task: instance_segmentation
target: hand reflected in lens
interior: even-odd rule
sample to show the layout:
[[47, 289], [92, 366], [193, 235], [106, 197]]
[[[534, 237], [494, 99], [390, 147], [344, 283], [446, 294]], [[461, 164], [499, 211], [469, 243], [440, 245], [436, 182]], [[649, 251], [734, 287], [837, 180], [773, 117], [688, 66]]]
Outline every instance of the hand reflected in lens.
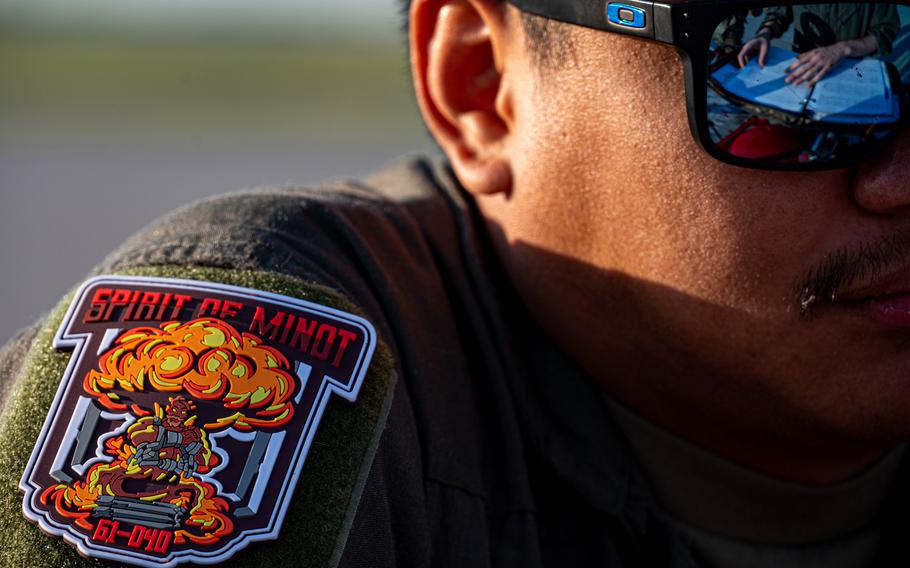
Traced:
[[759, 66], [764, 67], [770, 43], [768, 39], [763, 35], [755, 37], [744, 44], [737, 58], [740, 68], [744, 68], [757, 53]]
[[840, 43], [829, 46], [817, 48], [799, 55], [794, 63], [787, 68], [788, 75], [786, 79], [787, 83], [797, 86], [805, 83], [810, 88], [827, 75], [829, 71], [847, 57], [847, 52]]

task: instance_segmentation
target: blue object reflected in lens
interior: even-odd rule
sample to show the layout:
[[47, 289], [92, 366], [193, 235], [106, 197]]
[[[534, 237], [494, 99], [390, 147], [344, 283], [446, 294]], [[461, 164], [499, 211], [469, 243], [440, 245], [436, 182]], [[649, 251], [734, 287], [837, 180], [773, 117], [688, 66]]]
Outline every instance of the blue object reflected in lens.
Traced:
[[881, 3], [784, 4], [732, 13], [719, 24], [711, 40], [709, 59], [707, 117], [710, 136], [717, 149], [739, 158], [781, 164], [846, 162], [889, 141], [901, 125], [907, 109], [905, 86], [910, 78], [910, 10], [905, 6]]

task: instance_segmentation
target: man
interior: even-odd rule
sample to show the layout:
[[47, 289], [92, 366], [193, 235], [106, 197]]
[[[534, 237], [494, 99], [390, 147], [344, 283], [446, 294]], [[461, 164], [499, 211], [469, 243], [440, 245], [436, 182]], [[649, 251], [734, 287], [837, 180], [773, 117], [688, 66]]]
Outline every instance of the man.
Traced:
[[783, 35], [793, 22], [797, 22], [792, 45], [793, 50], [800, 54], [792, 65], [787, 68], [788, 74], [786, 81], [796, 86], [805, 83], [811, 87], [823, 78], [844, 59], [890, 54], [900, 26], [900, 20], [895, 5], [876, 3], [845, 3], [841, 4], [823, 4], [777, 7], [769, 9], [755, 37], [742, 46], [738, 58], [741, 67], [757, 55], [760, 65], [764, 65], [771, 40]]
[[[741, 49], [743, 45], [745, 29], [750, 12], [736, 12], [725, 20], [716, 30], [713, 39], [721, 53], [725, 55]], [[754, 17], [761, 15], [762, 10], [755, 9], [750, 13]]]
[[[237, 565], [454, 566], [859, 566], [907, 561], [902, 532], [908, 496], [903, 446], [910, 432], [906, 347], [910, 185], [910, 135], [903, 129], [860, 164], [820, 171], [761, 171], [725, 164], [698, 146], [688, 126], [681, 56], [667, 45], [538, 17], [496, 0], [412, 0], [409, 9], [412, 72], [420, 108], [449, 165], [415, 161], [361, 182], [308, 191], [285, 189], [220, 198], [179, 211], [128, 242], [93, 272], [110, 276], [91, 281], [38, 332], [27, 332], [7, 348], [0, 367], [13, 395], [4, 412], [2, 558], [5, 564], [80, 565], [79, 556], [19, 518], [22, 489], [28, 518], [87, 555], [149, 566], [173, 550], [203, 559], [208, 547]], [[307, 414], [304, 396], [293, 413], [323, 419], [276, 541], [221, 553], [235, 534], [245, 538], [250, 504], [242, 490], [217, 492], [220, 527], [232, 520], [228, 538], [186, 526], [180, 516], [197, 514], [180, 503], [149, 505], [122, 496], [100, 498], [80, 470], [127, 467], [135, 428], [171, 413], [173, 403], [149, 390], [153, 374], [163, 390], [189, 388], [201, 409], [224, 384], [240, 385], [254, 358], [239, 351], [241, 338], [273, 355], [258, 367], [283, 378], [281, 392], [307, 388], [300, 365], [321, 365], [302, 321], [358, 322], [357, 313], [375, 327], [380, 342], [356, 402], [333, 399], [322, 414]], [[239, 408], [231, 429], [198, 419], [233, 474], [219, 476], [217, 459], [198, 460], [213, 476], [180, 479], [197, 487], [239, 487], [251, 460], [264, 468], [284, 458], [260, 459], [286, 429], [228, 432], [262, 414], [248, 392], [206, 409]], [[171, 527], [153, 537], [219, 539], [219, 544], [131, 543], [150, 534], [139, 513]], [[97, 453], [79, 449], [95, 446], [82, 415], [113, 423]], [[646, 15], [627, 5], [608, 17], [619, 27], [635, 28]], [[259, 394], [280, 413], [289, 399], [270, 386]], [[74, 363], [51, 347], [56, 333], [57, 346], [85, 354]], [[78, 411], [62, 412], [71, 391]], [[145, 357], [157, 357], [153, 366], [132, 367]], [[258, 475], [281, 480], [283, 468]], [[47, 475], [70, 481], [39, 485]], [[347, 374], [329, 382], [340, 392]]]

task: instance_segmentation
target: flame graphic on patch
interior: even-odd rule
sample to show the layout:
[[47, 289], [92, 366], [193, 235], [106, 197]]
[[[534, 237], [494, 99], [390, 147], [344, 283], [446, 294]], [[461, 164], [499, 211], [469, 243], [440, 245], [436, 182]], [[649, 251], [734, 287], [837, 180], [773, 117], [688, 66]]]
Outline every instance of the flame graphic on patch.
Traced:
[[[287, 424], [293, 417], [294, 382], [288, 371], [289, 363], [279, 351], [263, 344], [262, 340], [249, 333], [240, 333], [227, 323], [211, 319], [199, 319], [185, 323], [165, 323], [160, 328], [136, 328], [121, 335], [113, 347], [100, 358], [100, 370], [88, 372], [84, 381], [85, 392], [97, 397], [105, 408], [122, 411], [128, 408], [113, 391], [119, 389], [130, 392], [156, 391], [170, 393], [182, 392], [199, 401], [219, 401], [226, 411], [216, 421], [205, 425], [205, 429], [220, 429], [233, 426], [239, 430], [276, 428]], [[149, 415], [148, 410], [132, 405], [132, 411], [140, 415]]]
[[[78, 481], [70, 486], [63, 484], [50, 487], [40, 496], [43, 505], [51, 503], [62, 516], [72, 519], [76, 525], [90, 531], [95, 527], [92, 513], [102, 496], [125, 497], [149, 503], [164, 503], [176, 506], [185, 513], [179, 528], [174, 529], [174, 543], [180, 545], [190, 541], [197, 544], [213, 544], [233, 532], [234, 525], [229, 515], [229, 506], [225, 500], [217, 496], [214, 486], [197, 478], [196, 474], [208, 473], [219, 461], [212, 451], [207, 436], [203, 430], [192, 425], [192, 415], [178, 427], [171, 419], [177, 416], [184, 417], [193, 404], [178, 396], [163, 410], [157, 406], [155, 416], [143, 417], [129, 427], [125, 435], [107, 440], [104, 452], [115, 459], [111, 463], [94, 464], [87, 472], [84, 481]], [[156, 440], [161, 432], [179, 432], [183, 435], [182, 440], [200, 446], [187, 458], [193, 462], [179, 467], [181, 458], [187, 460], [178, 446], [163, 446], [150, 448], [151, 457], [144, 460], [137, 459], [140, 450]]]
[[[85, 530], [92, 531], [103, 496], [170, 505], [180, 515], [173, 532], [174, 544], [213, 545], [234, 531], [229, 503], [217, 495], [216, 487], [198, 477], [215, 469], [220, 459], [212, 451], [208, 433], [231, 427], [244, 431], [276, 429], [288, 423], [293, 415], [292, 399], [296, 383], [289, 373], [289, 363], [283, 355], [252, 334], [240, 333], [224, 321], [200, 319], [185, 323], [173, 322], [162, 324], [160, 329], [145, 327], [126, 330], [101, 357], [98, 370], [89, 371], [82, 384], [86, 392], [110, 410], [131, 412], [139, 418], [121, 435], [106, 439], [104, 453], [114, 461], [91, 465], [82, 480], [48, 487], [41, 495], [40, 501]], [[142, 403], [123, 401], [140, 393], [173, 393], [164, 407], [155, 401], [146, 409]], [[204, 402], [216, 419], [198, 427], [198, 413], [195, 401]], [[134, 398], [151, 401], [156, 397]]]

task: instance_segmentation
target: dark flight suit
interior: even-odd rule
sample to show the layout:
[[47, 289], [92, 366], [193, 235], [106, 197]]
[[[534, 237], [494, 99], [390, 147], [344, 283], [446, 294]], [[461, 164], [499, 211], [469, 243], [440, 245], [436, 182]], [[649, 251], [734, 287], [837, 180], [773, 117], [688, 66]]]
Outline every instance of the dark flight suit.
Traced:
[[818, 47], [828, 46], [840, 41], [860, 39], [871, 34], [876, 38], [878, 46], [877, 55], [886, 55], [891, 53], [894, 41], [900, 28], [900, 18], [895, 5], [884, 3], [846, 3], [842, 4], [829, 4], [801, 5], [793, 7], [777, 7], [768, 9], [762, 26], [770, 26], [778, 38], [795, 22], [793, 50], [799, 53], [806, 52]]
[[[317, 508], [296, 510], [275, 543], [255, 543], [234, 558], [234, 566], [314, 565], [313, 558], [347, 567], [600, 566], [655, 567], [697, 566], [694, 555], [663, 516], [638, 465], [608, 411], [599, 389], [556, 348], [545, 331], [534, 323], [497, 266], [477, 211], [445, 165], [416, 159], [366, 180], [308, 190], [293, 188], [249, 192], [206, 200], [178, 211], [129, 240], [92, 272], [111, 275], [134, 270], [187, 278], [224, 274], [267, 274], [259, 282], [314, 282], [330, 287], [362, 309], [390, 350], [398, 378], [374, 459], [350, 462], [367, 469], [363, 484], [350, 491], [353, 520], [333, 528], [328, 548], [315, 534], [299, 529], [293, 515], [319, 519], [335, 513]], [[23, 468], [21, 454], [0, 453], [0, 514], [0, 565], [87, 565], [69, 546], [46, 536], [21, 517], [22, 498], [16, 487]], [[36, 331], [30, 330], [7, 346], [0, 357], [2, 387], [16, 399], [29, 399], [33, 376], [20, 372]], [[0, 449], [34, 445], [17, 423], [6, 420], [0, 430]], [[321, 431], [316, 443], [328, 454], [344, 450], [345, 431]], [[24, 412], [20, 402], [8, 402], [3, 414], [26, 424], [44, 420], [40, 411]], [[895, 492], [888, 515], [906, 520], [907, 494]], [[894, 522], [890, 545], [903, 548], [903, 522]], [[305, 483], [325, 483], [334, 471], [315, 472]], [[306, 500], [314, 486], [301, 482], [294, 500]]]

